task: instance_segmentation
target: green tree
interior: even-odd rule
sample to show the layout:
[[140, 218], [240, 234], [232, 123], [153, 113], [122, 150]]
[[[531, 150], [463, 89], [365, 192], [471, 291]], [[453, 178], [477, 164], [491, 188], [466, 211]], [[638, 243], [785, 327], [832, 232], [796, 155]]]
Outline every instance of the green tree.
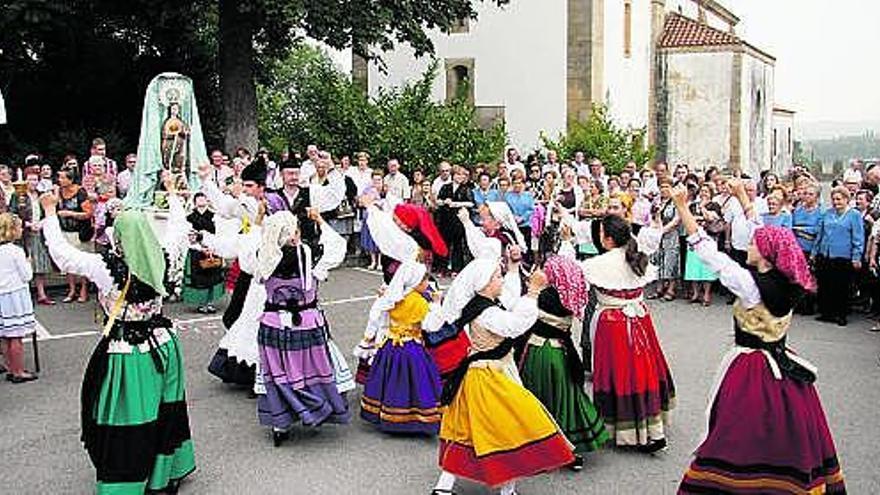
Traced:
[[447, 31], [460, 18], [476, 18], [475, 4], [484, 1], [502, 5], [509, 0], [415, 0], [404, 2], [388, 0], [199, 0], [188, 2], [160, 2], [141, 0], [73, 0], [62, 2], [51, 0], [7, 0], [0, 11], [0, 81], [10, 107], [10, 129], [19, 141], [45, 145], [48, 121], [59, 128], [84, 129], [86, 134], [117, 128], [132, 142], [136, 141], [137, 118], [145, 85], [156, 73], [170, 70], [185, 73], [194, 79], [200, 107], [208, 116], [202, 122], [224, 136], [227, 150], [242, 145], [252, 148], [257, 145], [257, 81], [265, 77], [273, 63], [306, 35], [338, 49], [351, 47], [356, 54], [373, 59], [400, 43], [410, 44], [419, 56], [434, 51], [427, 30]]
[[484, 130], [477, 125], [474, 107], [465, 102], [437, 103], [431, 97], [432, 81], [438, 76], [435, 62], [420, 79], [401, 87], [381, 90], [375, 98], [369, 98], [344, 74], [339, 71], [323, 51], [308, 45], [301, 45], [292, 50], [286, 59], [276, 63], [272, 70], [271, 83], [258, 85], [260, 124], [260, 132], [264, 142], [277, 152], [287, 149], [303, 149], [308, 143], [319, 143], [339, 156], [367, 150], [379, 163], [392, 157], [400, 159], [405, 169], [421, 168], [430, 171], [443, 159], [460, 164], [471, 164], [496, 160], [501, 156], [507, 137], [503, 123]]
[[610, 172], [616, 173], [623, 169], [627, 162], [632, 161], [641, 167], [653, 159], [655, 154], [654, 148], [647, 146], [647, 128], [623, 129], [615, 124], [608, 114], [608, 106], [594, 105], [588, 120], [571, 122], [566, 133], [560, 135], [554, 140], [542, 134], [541, 141], [547, 149], [556, 151], [560, 157], [570, 157], [580, 150], [589, 158], [599, 158]]

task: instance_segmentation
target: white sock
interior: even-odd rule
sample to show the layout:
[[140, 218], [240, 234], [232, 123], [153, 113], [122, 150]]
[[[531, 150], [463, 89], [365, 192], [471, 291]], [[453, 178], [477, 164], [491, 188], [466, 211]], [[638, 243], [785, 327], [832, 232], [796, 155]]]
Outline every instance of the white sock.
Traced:
[[512, 481], [508, 483], [504, 485], [503, 485], [500, 491], [500, 495], [515, 495], [515, 488], [516, 486], [514, 481]]
[[454, 486], [456, 479], [454, 475], [445, 471], [442, 471], [435, 487], [436, 490], [441, 490], [451, 492]]

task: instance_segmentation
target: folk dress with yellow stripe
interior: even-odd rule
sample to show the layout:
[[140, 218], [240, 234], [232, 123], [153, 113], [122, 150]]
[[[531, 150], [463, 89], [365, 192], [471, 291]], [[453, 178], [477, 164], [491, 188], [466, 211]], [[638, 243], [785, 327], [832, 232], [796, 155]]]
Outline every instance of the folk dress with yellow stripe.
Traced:
[[422, 339], [421, 323], [429, 311], [429, 304], [422, 294], [411, 291], [389, 311], [389, 326], [384, 342], [380, 342], [367, 379], [361, 402], [361, 417], [386, 432], [435, 435], [438, 431], [441, 418], [440, 403], [440, 377], [436, 367], [423, 346]]

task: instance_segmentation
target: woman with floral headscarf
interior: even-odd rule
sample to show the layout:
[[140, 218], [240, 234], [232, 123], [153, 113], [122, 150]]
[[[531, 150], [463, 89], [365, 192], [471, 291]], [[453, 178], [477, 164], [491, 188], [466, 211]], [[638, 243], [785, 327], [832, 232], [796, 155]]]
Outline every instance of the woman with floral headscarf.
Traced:
[[538, 319], [530, 329], [524, 354], [518, 365], [523, 384], [545, 405], [569, 440], [575, 445], [575, 461], [570, 467], [577, 472], [583, 468], [583, 454], [598, 449], [607, 442], [609, 438], [603, 422], [591, 400], [584, 391], [585, 369], [570, 335], [574, 317], [582, 318], [587, 302], [589, 290], [582, 271], [575, 261], [565, 257], [553, 255], [544, 264], [548, 285], [538, 296]]
[[[688, 237], [688, 243], [701, 260], [719, 274], [720, 281], [739, 298], [734, 307], [735, 344], [722, 361], [722, 369], [709, 410], [707, 433], [679, 487], [679, 493], [816, 493], [841, 494], [847, 492], [833, 441], [815, 386], [816, 369], [786, 347], [786, 335], [791, 323], [793, 309], [802, 293], [816, 291], [816, 286], [804, 256], [791, 230], [775, 226], [757, 227], [748, 249], [748, 270], [718, 251], [716, 243], [698, 225], [686, 205], [687, 191], [679, 185], [673, 197]], [[755, 212], [741, 183], [734, 180], [731, 185], [749, 219], [756, 220]]]
[[165, 263], [162, 247], [145, 215], [138, 211], [125, 211], [115, 219], [110, 250], [102, 254], [86, 253], [69, 244], [60, 226], [56, 212], [58, 199], [47, 193], [40, 198], [45, 214], [43, 233], [52, 259], [62, 271], [88, 278], [97, 286], [101, 305], [107, 317], [103, 335], [89, 361], [82, 384], [82, 440], [97, 470], [97, 494], [139, 494], [152, 491], [175, 492], [180, 481], [195, 469], [194, 456], [188, 421], [181, 347], [171, 321], [162, 314], [162, 303], [166, 292], [163, 282]]

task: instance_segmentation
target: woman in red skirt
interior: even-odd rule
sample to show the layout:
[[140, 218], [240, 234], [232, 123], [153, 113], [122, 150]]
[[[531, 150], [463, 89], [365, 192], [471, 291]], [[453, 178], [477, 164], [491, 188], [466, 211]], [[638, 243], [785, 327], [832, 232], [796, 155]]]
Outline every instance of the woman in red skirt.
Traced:
[[[760, 227], [754, 222], [754, 237], [748, 249], [747, 270], [719, 251], [715, 242], [701, 230], [686, 206], [686, 189], [677, 188], [674, 199], [688, 236], [688, 242], [700, 260], [719, 275], [721, 281], [738, 299], [734, 307], [735, 344], [725, 357], [709, 410], [708, 431], [679, 487], [679, 493], [800, 494], [805, 493], [842, 494], [846, 491], [833, 440], [815, 386], [815, 368], [786, 347], [786, 335], [791, 322], [793, 308], [804, 293], [815, 291], [816, 287], [803, 254], [790, 230], [773, 226]], [[757, 218], [742, 185], [737, 180], [731, 185], [750, 220]]]
[[[583, 262], [582, 266], [587, 280], [596, 290], [598, 306], [592, 320], [594, 373], [593, 378], [593, 400], [615, 445], [635, 447], [646, 452], [653, 452], [666, 447], [666, 415], [674, 405], [674, 385], [647, 306], [643, 301], [643, 288], [655, 279], [656, 269], [648, 263], [648, 255], [640, 250], [639, 243], [632, 235], [630, 225], [620, 217], [609, 215], [601, 220], [600, 236], [602, 247], [608, 252]], [[647, 237], [653, 229], [641, 228], [640, 237]]]

